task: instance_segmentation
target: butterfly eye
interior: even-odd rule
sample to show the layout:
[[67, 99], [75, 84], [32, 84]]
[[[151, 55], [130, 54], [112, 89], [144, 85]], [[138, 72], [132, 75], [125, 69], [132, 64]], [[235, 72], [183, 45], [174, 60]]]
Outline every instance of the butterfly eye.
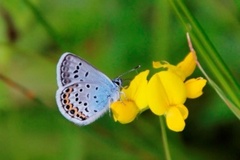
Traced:
[[117, 78], [111, 81], [118, 86], [121, 86], [122, 84], [122, 80], [119, 78]]

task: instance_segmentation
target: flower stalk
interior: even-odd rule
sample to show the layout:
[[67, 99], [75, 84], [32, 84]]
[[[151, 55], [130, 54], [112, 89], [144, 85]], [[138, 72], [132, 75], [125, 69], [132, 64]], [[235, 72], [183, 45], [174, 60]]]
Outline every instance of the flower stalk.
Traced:
[[164, 118], [165, 117], [161, 116], [160, 115], [159, 119], [162, 135], [163, 147], [165, 155], [165, 159], [167, 160], [171, 160], [171, 156], [168, 143], [167, 135], [166, 130], [166, 126], [164, 122]]

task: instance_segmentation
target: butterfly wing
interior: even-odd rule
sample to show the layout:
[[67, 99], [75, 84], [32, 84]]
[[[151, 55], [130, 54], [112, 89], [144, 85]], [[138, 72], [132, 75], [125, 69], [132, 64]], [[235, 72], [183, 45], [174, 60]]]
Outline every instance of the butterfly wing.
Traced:
[[58, 107], [60, 111], [64, 117], [78, 125], [86, 125], [96, 120], [97, 119], [106, 112], [109, 108], [110, 103], [111, 103], [119, 98], [119, 89], [118, 87], [112, 88], [108, 85], [104, 83], [80, 82], [76, 82], [78, 83], [72, 83], [58, 89], [56, 96]]
[[61, 57], [57, 65], [57, 80], [59, 88], [56, 93], [56, 99], [59, 110], [65, 118], [79, 125], [86, 125], [94, 121], [100, 117], [105, 112], [109, 109], [110, 103], [119, 99], [119, 87], [115, 84], [104, 74], [93, 67], [88, 63], [82, 59], [70, 53], [64, 53]]
[[73, 82], [88, 82], [96, 80], [105, 82], [106, 83], [111, 83], [111, 80], [105, 75], [101, 72], [99, 71], [87, 62], [79, 57], [71, 53], [67, 52], [68, 53], [65, 53], [61, 56], [57, 65], [57, 79], [58, 87], [64, 86]]

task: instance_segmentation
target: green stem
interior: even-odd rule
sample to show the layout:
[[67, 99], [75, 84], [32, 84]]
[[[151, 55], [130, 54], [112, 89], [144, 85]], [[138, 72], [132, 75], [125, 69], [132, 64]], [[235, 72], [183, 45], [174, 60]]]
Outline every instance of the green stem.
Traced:
[[164, 123], [164, 118], [163, 116], [159, 116], [161, 130], [162, 134], [163, 146], [165, 154], [165, 159], [167, 160], [171, 160], [170, 150], [169, 149], [167, 137], [166, 130], [165, 121]]
[[186, 29], [187, 32], [190, 32], [191, 36], [191, 38], [194, 44], [194, 48], [197, 50], [198, 56], [198, 57], [204, 65], [204, 70], [207, 70], [208, 72], [209, 77], [213, 80], [217, 87], [213, 88], [217, 91], [215, 92], [220, 93], [217, 88], [218, 88], [221, 89], [221, 94], [225, 94], [224, 95], [220, 95], [221, 99], [223, 97], [226, 98], [222, 100], [227, 101], [225, 99], [230, 102], [230, 106], [228, 102], [227, 104], [234, 113], [239, 117], [238, 113], [240, 112], [240, 103], [239, 99], [240, 95], [240, 86], [234, 77], [231, 73], [227, 65], [226, 65], [214, 46], [213, 45], [210, 41], [206, 34], [198, 22], [191, 13], [186, 6], [181, 0], [168, 0]]

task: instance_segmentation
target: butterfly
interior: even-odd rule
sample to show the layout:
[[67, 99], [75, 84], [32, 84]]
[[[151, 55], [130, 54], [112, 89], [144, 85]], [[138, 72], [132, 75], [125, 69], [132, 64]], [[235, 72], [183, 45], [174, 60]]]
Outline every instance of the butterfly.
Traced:
[[70, 121], [80, 126], [87, 125], [93, 122], [105, 113], [109, 108], [110, 104], [118, 100], [120, 96], [120, 89], [122, 82], [119, 77], [115, 79], [111, 80], [104, 74], [95, 68], [90, 64], [81, 58], [71, 53], [66, 52], [59, 59], [56, 70], [57, 74], [57, 81], [58, 89], [56, 93], [56, 100], [59, 110], [64, 117]]

